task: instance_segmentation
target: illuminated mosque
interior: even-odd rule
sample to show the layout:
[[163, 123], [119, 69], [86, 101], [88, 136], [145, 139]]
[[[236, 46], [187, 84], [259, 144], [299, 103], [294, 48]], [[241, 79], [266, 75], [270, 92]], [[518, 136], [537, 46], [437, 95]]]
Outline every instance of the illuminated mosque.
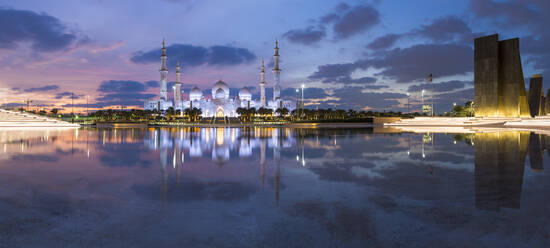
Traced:
[[163, 46], [161, 50], [160, 89], [160, 99], [145, 101], [144, 110], [155, 110], [166, 111], [171, 107], [177, 110], [184, 110], [188, 108], [199, 108], [202, 112], [201, 117], [238, 117], [237, 108], [266, 108], [275, 111], [279, 108], [285, 108], [291, 111], [295, 109], [291, 101], [281, 99], [280, 94], [280, 82], [279, 53], [278, 42], [276, 41], [273, 55], [274, 67], [272, 70], [274, 75], [273, 97], [270, 101], [266, 99], [265, 90], [266, 85], [264, 64], [263, 59], [261, 66], [260, 95], [260, 99], [252, 99], [252, 93], [247, 87], [243, 87], [239, 92], [237, 96], [231, 97], [229, 87], [225, 82], [220, 80], [214, 84], [211, 90], [211, 94], [204, 95], [202, 90], [196, 86], [190, 90], [188, 100], [183, 99], [183, 92], [181, 80], [181, 74], [179, 62], [176, 68], [176, 81], [173, 87], [173, 100], [168, 100], [167, 77], [168, 74], [166, 48], [163, 40]]

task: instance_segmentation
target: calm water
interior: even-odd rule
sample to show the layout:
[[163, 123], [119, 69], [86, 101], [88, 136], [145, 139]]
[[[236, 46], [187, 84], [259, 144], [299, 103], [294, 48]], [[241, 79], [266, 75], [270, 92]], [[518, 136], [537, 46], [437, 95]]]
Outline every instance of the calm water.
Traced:
[[486, 132], [455, 134], [400, 133], [385, 129], [344, 129], [202, 128], [121, 128], [107, 129], [0, 131], [0, 247], [322, 247], [550, 247], [550, 137], [528, 132]]

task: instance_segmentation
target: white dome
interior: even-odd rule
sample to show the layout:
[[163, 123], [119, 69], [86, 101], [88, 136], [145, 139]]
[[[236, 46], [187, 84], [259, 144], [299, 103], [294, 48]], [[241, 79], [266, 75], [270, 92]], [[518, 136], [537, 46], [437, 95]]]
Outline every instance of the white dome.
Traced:
[[215, 99], [224, 99], [226, 94], [225, 95], [225, 91], [223, 89], [219, 88], [218, 88], [215, 93]]
[[251, 96], [252, 97], [250, 90], [246, 87], [243, 87], [239, 92], [239, 98], [242, 100], [251, 100]]
[[[220, 80], [221, 81], [216, 82], [213, 87], [212, 90], [212, 97], [218, 99], [228, 99], [229, 97], [229, 89], [228, 85], [224, 82]], [[217, 93], [218, 89], [222, 89], [225, 95], [223, 97], [219, 98], [217, 97]]]
[[190, 100], [192, 101], [196, 100], [200, 100], [202, 97], [202, 92], [199, 88], [195, 86], [190, 92]]

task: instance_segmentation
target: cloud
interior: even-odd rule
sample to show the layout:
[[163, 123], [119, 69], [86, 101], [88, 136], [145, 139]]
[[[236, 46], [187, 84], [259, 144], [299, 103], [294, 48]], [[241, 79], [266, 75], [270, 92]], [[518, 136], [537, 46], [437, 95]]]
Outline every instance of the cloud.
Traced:
[[78, 99], [84, 95], [73, 94], [75, 93], [66, 91], [64, 92], [58, 93], [55, 95], [55, 99], [61, 99], [67, 97], [69, 99]]
[[380, 22], [380, 14], [376, 9], [371, 6], [367, 5], [360, 5], [352, 8], [337, 20], [334, 22], [333, 30], [337, 39], [343, 39], [348, 38], [355, 35], [367, 30], [371, 28]]
[[418, 85], [413, 85], [409, 87], [408, 91], [411, 92], [419, 92], [423, 90], [432, 90], [435, 92], [447, 92], [455, 90], [465, 88], [463, 87], [473, 85], [473, 81], [463, 81], [453, 80], [451, 81], [444, 82], [429, 84], [431, 83], [426, 83]]
[[291, 42], [306, 45], [310, 45], [318, 42], [323, 39], [326, 35], [326, 32], [323, 27], [317, 28], [313, 26], [309, 26], [309, 27], [302, 29], [294, 29], [290, 30], [283, 34], [283, 37], [290, 41]]
[[395, 80], [400, 83], [409, 83], [426, 79], [428, 75], [433, 73], [435, 77], [439, 77], [459, 75], [463, 75], [473, 70], [473, 50], [470, 46], [453, 44], [421, 44], [406, 48], [397, 48], [390, 50], [379, 52], [376, 56], [358, 60], [352, 63], [328, 64], [318, 66], [317, 70], [308, 77], [310, 79], [319, 79], [323, 82], [352, 83], [360, 83], [365, 84], [377, 82], [374, 78], [367, 77], [356, 79], [351, 79], [351, 74], [355, 71], [360, 69], [365, 70], [369, 68], [375, 68], [381, 70], [376, 76], [381, 76]]
[[361, 5], [351, 6], [345, 3], [340, 3], [329, 13], [314, 21], [316, 25], [311, 25], [305, 28], [300, 28], [292, 29], [284, 33], [282, 36], [291, 42], [304, 45], [311, 45], [316, 43], [328, 36], [326, 31], [332, 24], [332, 32], [333, 30], [335, 40], [339, 40], [346, 39], [364, 32], [380, 23], [380, 14], [376, 9], [369, 5]]
[[[167, 47], [168, 65], [176, 65], [179, 60], [183, 67], [192, 67], [204, 65], [215, 66], [230, 66], [248, 63], [256, 59], [256, 55], [248, 49], [229, 46], [213, 46], [209, 47], [195, 46], [187, 44], [173, 44]], [[141, 64], [156, 63], [160, 62], [160, 48], [147, 51], [139, 51], [133, 54], [130, 60], [135, 63]]]
[[463, 75], [473, 70], [473, 50], [470, 46], [453, 44], [421, 44], [406, 48], [397, 48], [381, 53], [381, 55], [375, 58], [356, 61], [354, 64], [357, 68], [366, 69], [370, 67], [381, 69], [381, 72], [377, 74], [395, 80], [400, 83], [407, 83], [417, 81], [421, 81], [427, 78], [429, 74], [433, 73], [435, 77], [439, 77], [459, 75]]
[[145, 84], [136, 81], [128, 80], [108, 80], [110, 81], [105, 81], [101, 82], [97, 91], [102, 93], [113, 92], [121, 93], [122, 92], [141, 92], [145, 90], [146, 89]]
[[59, 86], [57, 85], [44, 85], [46, 86], [39, 87], [35, 87], [24, 89], [23, 88], [23, 92], [29, 93], [34, 92], [40, 92], [51, 91], [59, 89]]
[[338, 78], [346, 77], [350, 77], [352, 72], [358, 68], [354, 63], [339, 63], [337, 64], [331, 64], [321, 65], [317, 67], [317, 71], [316, 71], [307, 78], [312, 79], [321, 79], [325, 80], [330, 81], [338, 80]]
[[118, 105], [127, 106], [143, 106], [145, 100], [150, 99], [156, 96], [155, 94], [150, 94], [145, 92], [150, 86], [155, 84], [154, 81], [150, 81], [143, 83], [137, 81], [127, 80], [110, 80], [101, 82], [97, 90], [98, 92], [103, 94], [95, 99], [97, 101], [94, 105], [90, 105], [98, 108], [108, 106]]
[[367, 48], [374, 50], [378, 50], [385, 49], [392, 47], [403, 35], [399, 34], [387, 34], [385, 35], [377, 38], [371, 42], [367, 45]]
[[411, 35], [415, 35], [421, 37], [429, 39], [436, 42], [440, 42], [459, 41], [467, 44], [471, 44], [475, 36], [479, 36], [482, 34], [474, 34], [468, 25], [462, 20], [456, 16], [447, 16], [436, 19], [429, 24], [423, 25], [419, 28], [412, 31]]
[[160, 87], [160, 83], [157, 81], [147, 81], [145, 84], [146, 87], [152, 88], [156, 88]]
[[387, 92], [364, 92], [364, 87], [355, 87], [347, 86], [349, 87], [337, 88], [333, 89], [334, 94], [332, 96], [337, 97], [341, 100], [335, 101], [327, 101], [326, 105], [332, 106], [332, 108], [347, 109], [372, 109], [376, 110], [391, 109], [399, 105], [398, 99], [402, 99], [406, 98], [406, 94]]
[[[477, 0], [475, 1], [471, 1], [469, 6], [472, 13], [474, 13], [478, 18], [483, 19], [490, 18], [495, 24], [518, 26], [524, 25], [527, 23], [536, 23], [542, 19], [545, 19], [549, 17], [543, 17], [546, 15], [545, 11], [539, 11], [542, 10], [547, 10], [550, 8], [550, 4], [546, 1], [532, 0], [522, 0], [520, 1], [516, 0], [504, 1], [482, 0]], [[538, 24], [546, 26], [547, 23], [540, 23]]]
[[5, 103], [1, 105], [0, 106], [2, 108], [11, 108], [24, 107], [28, 106], [24, 103]]
[[227, 46], [214, 46], [210, 47], [210, 51], [211, 50], [209, 59], [208, 64], [210, 65], [227, 66], [241, 64], [250, 62], [256, 59], [256, 56], [252, 52], [245, 48], [238, 48]]
[[377, 80], [376, 78], [372, 77], [366, 77], [356, 78], [354, 79], [348, 76], [341, 76], [343, 77], [339, 77], [333, 80], [329, 80], [327, 79], [323, 80], [323, 83], [334, 83], [353, 84], [371, 84], [376, 82]]
[[69, 29], [58, 19], [45, 13], [40, 13], [24, 10], [19, 10], [4, 8], [0, 8], [0, 48], [7, 49], [13, 49], [18, 47], [19, 43], [24, 42], [31, 42], [31, 48], [36, 52], [52, 52], [66, 49], [79, 40], [78, 33]]
[[[324, 89], [315, 87], [306, 87], [308, 88], [304, 88], [304, 98], [307, 99], [321, 99], [325, 98], [329, 96]], [[301, 90], [298, 92], [296, 92], [296, 88], [286, 88], [281, 91], [281, 95], [282, 97], [293, 98], [297, 98], [295, 97], [301, 98]]]

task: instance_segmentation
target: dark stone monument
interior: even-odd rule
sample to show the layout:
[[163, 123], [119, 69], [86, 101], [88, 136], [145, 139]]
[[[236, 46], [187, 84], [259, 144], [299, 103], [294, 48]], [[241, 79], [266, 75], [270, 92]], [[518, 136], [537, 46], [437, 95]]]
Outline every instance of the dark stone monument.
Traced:
[[498, 73], [499, 61], [498, 34], [478, 38], [474, 40], [474, 100], [476, 107], [475, 112], [476, 116], [497, 116], [498, 102]]
[[475, 115], [482, 117], [526, 117], [530, 115], [527, 103], [519, 47], [519, 38], [498, 41], [498, 34], [493, 35], [477, 38], [474, 40], [474, 93], [476, 109]]
[[542, 85], [543, 87], [543, 79], [541, 75], [539, 74], [534, 74], [530, 79], [529, 93], [529, 97], [528, 100], [531, 117], [539, 116], [544, 114], [543, 90]]

